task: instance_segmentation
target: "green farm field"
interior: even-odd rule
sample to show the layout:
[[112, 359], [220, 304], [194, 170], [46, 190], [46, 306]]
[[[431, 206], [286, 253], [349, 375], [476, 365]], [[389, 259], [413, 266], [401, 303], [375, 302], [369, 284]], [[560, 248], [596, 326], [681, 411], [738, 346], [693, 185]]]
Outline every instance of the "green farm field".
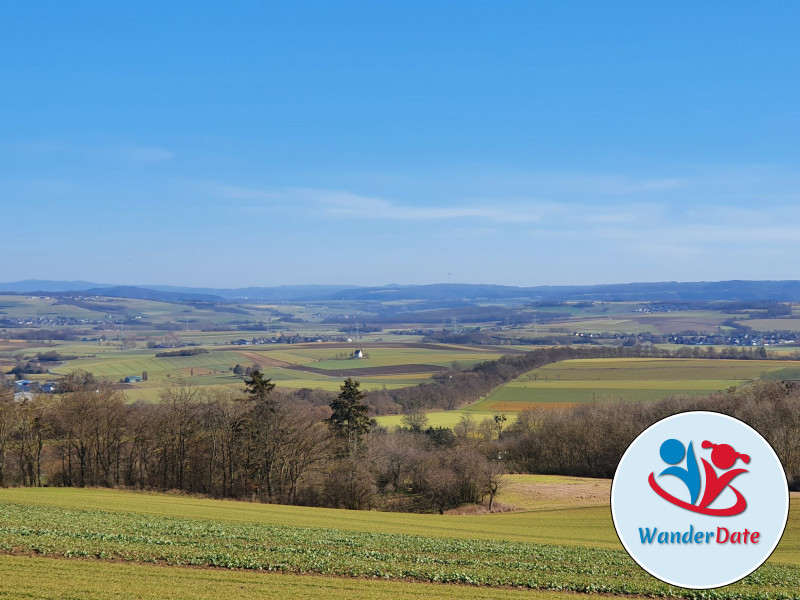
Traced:
[[[454, 427], [465, 414], [470, 414], [477, 422], [503, 412], [507, 418], [506, 426], [511, 424], [520, 410], [535, 407], [545, 409], [568, 407], [580, 403], [609, 399], [622, 399], [636, 401], [652, 401], [676, 394], [706, 394], [744, 384], [762, 376], [770, 377], [770, 373], [790, 375], [800, 372], [800, 363], [792, 361], [694, 359], [577, 359], [558, 362], [530, 371], [496, 389], [484, 399], [456, 410], [427, 413], [429, 426]], [[376, 418], [380, 424], [390, 428], [402, 425], [402, 415], [388, 415]]]
[[[205, 500], [176, 495], [97, 489], [57, 488], [11, 488], [0, 490], [0, 506], [7, 503], [75, 510], [83, 509], [142, 514], [160, 517], [202, 519], [234, 524], [255, 523], [263, 525], [278, 524], [294, 527], [329, 527], [356, 532], [380, 531], [385, 533], [413, 535], [423, 531], [428, 535], [444, 538], [525, 541], [548, 544], [586, 545], [592, 544], [602, 548], [619, 548], [619, 543], [612, 527], [608, 507], [577, 507], [562, 515], [549, 510], [483, 515], [436, 515], [344, 510], [257, 504], [237, 501]], [[570, 522], [575, 527], [564, 528]]]
[[329, 600], [421, 600], [431, 598], [447, 600], [575, 600], [575, 593], [563, 592], [457, 586], [429, 583], [414, 583], [315, 575], [298, 575], [222, 569], [170, 568], [159, 565], [41, 557], [0, 555], [0, 598], [15, 599], [62, 600], [66, 598], [78, 600], [127, 600], [131, 598], [142, 600], [232, 600], [306, 600], [310, 598], [325, 598]]
[[760, 319], [759, 318], [742, 321], [742, 324], [746, 325], [757, 332], [766, 331], [789, 331], [800, 332], [800, 319], [796, 318], [790, 318]]
[[551, 364], [529, 372], [498, 388], [483, 400], [464, 409], [477, 412], [516, 411], [539, 405], [567, 405], [604, 399], [653, 400], [676, 394], [704, 394], [740, 385], [757, 378], [762, 374], [798, 365], [794, 362], [700, 359], [577, 359]]
[[[474, 411], [467, 408], [450, 411], [436, 411], [425, 413], [428, 419], [427, 426], [452, 428], [459, 423], [464, 414], [468, 414], [478, 423], [485, 419], [493, 419], [495, 412], [483, 411]], [[390, 430], [403, 426], [403, 415], [382, 415], [376, 417], [376, 421], [382, 426], [386, 427]], [[507, 420], [506, 425], [511, 425], [516, 419], [517, 412], [506, 412]]]
[[[562, 507], [530, 499], [526, 512], [479, 515], [418, 515], [275, 506], [109, 490], [49, 489], [12, 489], [0, 491], [0, 571], [20, 575], [27, 569], [64, 573], [63, 577], [38, 580], [40, 597], [115, 597], [108, 591], [118, 589], [124, 595], [123, 581], [147, 597], [170, 572], [190, 590], [205, 584], [229, 590], [232, 581], [252, 591], [268, 585], [276, 595], [286, 587], [286, 597], [351, 594], [355, 597], [385, 597], [397, 593], [467, 598], [476, 590], [484, 593], [483, 597], [512, 597], [514, 587], [548, 590], [529, 597], [560, 599], [565, 591], [641, 596], [685, 597], [684, 591], [662, 584], [643, 572], [624, 554], [614, 533], [607, 505]], [[784, 538], [768, 563], [742, 582], [715, 591], [714, 598], [792, 598], [800, 592], [800, 527], [797, 499], [793, 498], [790, 520]], [[545, 489], [587, 485], [576, 478], [540, 478], [520, 475], [511, 487], [526, 500], [524, 485]], [[35, 585], [25, 576], [3, 579], [0, 589], [10, 597], [19, 597]], [[248, 579], [249, 571], [275, 571], [287, 574], [251, 573], [264, 579]], [[599, 482], [598, 498], [604, 494], [609, 482]], [[104, 575], [118, 582], [105, 587]]]
[[[568, 319], [520, 327], [499, 335], [516, 337], [523, 336], [534, 336], [552, 333], [613, 334], [670, 334], [690, 330], [707, 333], [716, 333], [727, 319], [738, 316], [718, 311], [706, 310], [691, 310], [661, 313], [649, 313], [633, 312], [638, 303], [618, 303], [605, 305], [606, 312], [599, 314], [596, 306], [582, 311], [568, 310], [575, 315]], [[559, 312], [564, 312], [566, 307], [558, 307]], [[748, 327], [752, 322], [747, 320]]]

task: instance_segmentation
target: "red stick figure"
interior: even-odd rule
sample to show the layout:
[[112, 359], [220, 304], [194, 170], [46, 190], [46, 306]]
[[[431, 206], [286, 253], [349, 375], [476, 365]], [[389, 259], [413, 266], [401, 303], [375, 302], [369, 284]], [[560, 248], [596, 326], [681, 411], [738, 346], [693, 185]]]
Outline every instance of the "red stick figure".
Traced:
[[[737, 476], [748, 471], [744, 469], [735, 469], [724, 473], [718, 476], [715, 470], [705, 459], [701, 459], [705, 470], [706, 482], [704, 494], [699, 507], [704, 508], [711, 504], [730, 483]], [[714, 444], [709, 441], [702, 441], [702, 449], [712, 448], [711, 459], [714, 465], [720, 469], [730, 469], [739, 458], [747, 465], [750, 461], [750, 456], [736, 452], [733, 447], [727, 444]], [[731, 487], [738, 499], [741, 495], [736, 488]]]

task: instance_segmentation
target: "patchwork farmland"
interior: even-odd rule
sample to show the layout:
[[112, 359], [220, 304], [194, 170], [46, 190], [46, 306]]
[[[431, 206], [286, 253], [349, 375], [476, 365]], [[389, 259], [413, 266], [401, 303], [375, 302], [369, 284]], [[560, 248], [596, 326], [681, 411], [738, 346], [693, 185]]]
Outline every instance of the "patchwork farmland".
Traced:
[[125, 385], [126, 392], [132, 400], [155, 401], [161, 386], [172, 380], [182, 379], [196, 385], [241, 385], [241, 378], [231, 372], [237, 363], [246, 368], [257, 363], [265, 375], [284, 388], [318, 388], [336, 392], [345, 377], [357, 377], [365, 389], [396, 388], [417, 384], [448, 368], [465, 368], [482, 361], [499, 358], [508, 350], [439, 344], [370, 344], [364, 358], [356, 360], [349, 357], [353, 349], [353, 344], [319, 343], [307, 344], [248, 346], [206, 346], [207, 352], [190, 356], [156, 357], [156, 350], [137, 349], [102, 353], [89, 358], [76, 359], [51, 370], [55, 374], [65, 374], [78, 368], [115, 381], [147, 371], [148, 381]]

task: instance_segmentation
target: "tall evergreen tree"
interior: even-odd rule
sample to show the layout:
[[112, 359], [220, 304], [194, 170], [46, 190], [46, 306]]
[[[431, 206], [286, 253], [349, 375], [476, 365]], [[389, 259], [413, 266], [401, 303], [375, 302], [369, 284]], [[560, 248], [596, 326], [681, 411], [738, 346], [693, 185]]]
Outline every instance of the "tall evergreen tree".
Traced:
[[276, 384], [271, 382], [271, 378], [265, 378], [260, 370], [255, 369], [250, 371], [250, 380], [245, 380], [246, 391], [254, 399], [263, 401], [266, 400], [271, 391], [276, 387]]
[[359, 389], [360, 382], [348, 377], [340, 388], [340, 393], [329, 405], [333, 412], [328, 421], [334, 432], [347, 442], [347, 451], [351, 456], [357, 452], [361, 444], [361, 437], [369, 431], [370, 423], [368, 415], [369, 406], [364, 404], [365, 392]]
[[270, 378], [265, 378], [259, 370], [251, 370], [250, 379], [245, 379], [246, 392], [251, 404], [247, 419], [247, 427], [249, 434], [249, 445], [252, 450], [252, 455], [247, 461], [247, 469], [251, 470], [262, 499], [272, 500], [274, 492], [274, 484], [273, 479], [276, 461], [280, 451], [283, 426], [284, 411], [279, 410], [278, 402], [269, 395], [275, 387]]

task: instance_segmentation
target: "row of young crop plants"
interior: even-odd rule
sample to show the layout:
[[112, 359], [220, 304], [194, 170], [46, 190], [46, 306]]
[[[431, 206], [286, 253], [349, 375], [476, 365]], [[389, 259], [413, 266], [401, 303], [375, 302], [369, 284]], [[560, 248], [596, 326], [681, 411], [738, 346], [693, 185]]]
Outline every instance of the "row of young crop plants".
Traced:
[[234, 524], [195, 519], [184, 519], [90, 510], [72, 510], [14, 504], [0, 504], [0, 550], [10, 553], [34, 552], [49, 556], [80, 557], [199, 566], [465, 584], [484, 586], [500, 586], [683, 598], [754, 599], [797, 598], [800, 587], [800, 568], [767, 564], [741, 582], [725, 588], [701, 592], [670, 587], [645, 574], [623, 551], [499, 541], [445, 539], [432, 537], [253, 524]]

